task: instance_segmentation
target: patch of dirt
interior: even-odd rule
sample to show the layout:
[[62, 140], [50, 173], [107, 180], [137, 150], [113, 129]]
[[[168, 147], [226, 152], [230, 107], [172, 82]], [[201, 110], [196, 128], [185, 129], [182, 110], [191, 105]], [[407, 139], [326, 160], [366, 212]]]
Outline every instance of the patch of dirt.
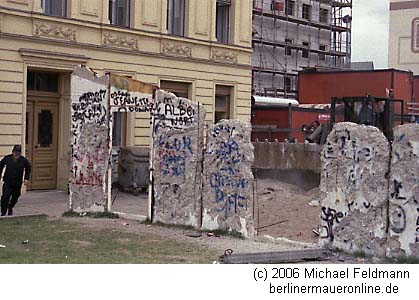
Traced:
[[129, 243], [130, 241], [130, 239], [126, 238], [118, 238], [120, 239], [116, 239], [116, 242], [124, 244], [125, 243]]
[[70, 240], [71, 242], [83, 247], [87, 247], [88, 246], [93, 245], [93, 243], [89, 241], [81, 240]]
[[66, 218], [62, 219], [66, 222], [76, 223], [86, 228], [102, 230], [112, 230], [139, 234], [141, 240], [141, 234], [153, 235], [155, 239], [169, 239], [179, 242], [183, 242], [216, 251], [221, 257], [226, 249], [231, 249], [236, 253], [250, 253], [263, 252], [282, 251], [295, 250], [315, 247], [315, 245], [288, 242], [284, 241], [275, 243], [267, 240], [257, 238], [255, 239], [241, 239], [228, 236], [222, 236], [218, 237], [214, 236], [209, 237], [204, 232], [201, 237], [196, 238], [186, 236], [196, 231], [176, 227], [172, 227], [153, 225], [148, 225], [137, 222], [130, 221], [130, 226], [124, 226], [125, 220], [121, 219], [103, 219], [81, 218]]
[[257, 179], [257, 194], [255, 206], [260, 209], [256, 209], [255, 225], [258, 229], [258, 235], [268, 235], [276, 238], [281, 237], [296, 241], [312, 243], [316, 243], [318, 239], [317, 235], [313, 233], [313, 229], [317, 230], [319, 222], [320, 208], [309, 204], [318, 201], [320, 191], [318, 187], [312, 189], [308, 191], [302, 189], [296, 185], [285, 183], [275, 179]]
[[[318, 206], [313, 206], [308, 203], [318, 201], [319, 187], [307, 191], [298, 186], [275, 179], [265, 179], [257, 179], [257, 198], [255, 202], [255, 226], [259, 228], [257, 238], [245, 240], [226, 236], [209, 236], [204, 233], [199, 237], [188, 237], [194, 230], [172, 227], [142, 224], [131, 220], [128, 227], [126, 220], [118, 219], [64, 218], [67, 222], [77, 223], [83, 226], [98, 229], [153, 235], [157, 239], [167, 239], [194, 244], [211, 249], [222, 255], [226, 249], [231, 249], [236, 253], [248, 253], [295, 250], [316, 247], [317, 237], [312, 231], [318, 227], [320, 210]], [[286, 238], [277, 240], [264, 238], [265, 235], [277, 238]], [[124, 243], [123, 239], [117, 241]]]
[[[221, 256], [226, 249], [231, 249], [236, 253], [256, 253], [281, 251], [300, 250], [310, 248], [317, 248], [315, 244], [299, 243], [295, 243], [279, 240], [275, 242], [271, 242], [267, 239], [256, 238], [252, 240], [249, 239], [245, 240], [226, 236], [214, 237], [216, 236], [209, 237], [204, 232], [201, 237], [195, 238], [189, 237], [186, 235], [196, 231], [175, 227], [170, 227], [154, 225], [148, 225], [133, 221], [130, 221], [130, 226], [123, 226], [124, 220], [120, 219], [113, 219], [71, 218], [63, 218], [65, 222], [74, 223], [86, 228], [100, 230], [111, 230], [138, 234], [140, 239], [142, 234], [151, 235], [154, 241], [165, 240], [172, 240], [189, 244], [192, 247], [199, 247], [203, 249], [213, 250]], [[375, 258], [358, 258], [341, 253], [334, 253], [329, 259], [316, 261], [311, 261], [308, 263], [323, 264], [331, 263], [335, 264], [344, 263], [380, 263], [381, 261]], [[188, 263], [188, 250], [185, 250], [184, 262]], [[153, 243], [147, 238], [147, 243], [153, 248]], [[123, 241], [127, 239], [118, 239], [117, 241]]]

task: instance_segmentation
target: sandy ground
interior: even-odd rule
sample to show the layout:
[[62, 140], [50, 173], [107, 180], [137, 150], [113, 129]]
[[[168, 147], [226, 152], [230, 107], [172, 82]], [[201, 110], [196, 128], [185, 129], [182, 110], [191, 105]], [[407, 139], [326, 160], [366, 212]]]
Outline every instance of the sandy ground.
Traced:
[[259, 237], [253, 240], [247, 239], [243, 239], [227, 236], [209, 236], [206, 232], [202, 232], [200, 237], [190, 237], [189, 235], [198, 233], [197, 231], [176, 227], [172, 227], [142, 224], [135, 221], [129, 221], [121, 219], [103, 219], [81, 218], [65, 218], [65, 222], [71, 222], [79, 224], [87, 228], [110, 230], [117, 230], [127, 232], [140, 234], [142, 233], [155, 235], [161, 238], [170, 239], [182, 242], [194, 243], [200, 246], [214, 250], [221, 255], [228, 249], [232, 249], [234, 253], [251, 253], [262, 252], [283, 251], [305, 249], [314, 247], [313, 245], [283, 241], [274, 243], [266, 239]]
[[[258, 229], [259, 237], [267, 235], [277, 238], [280, 237], [300, 242], [313, 243], [317, 242], [317, 237], [313, 234], [312, 230], [317, 228], [319, 219], [319, 207], [309, 205], [310, 201], [317, 200], [319, 191], [317, 187], [307, 191], [301, 187], [301, 181], [298, 186], [278, 179], [265, 178], [256, 180], [255, 220], [255, 225]], [[61, 191], [32, 191], [23, 196], [19, 201], [14, 211], [16, 215], [21, 215], [42, 213], [54, 217], [59, 217], [64, 212], [68, 210], [68, 194]], [[147, 194], [143, 193], [138, 196], [120, 192], [114, 189], [113, 194], [114, 204], [112, 208], [113, 212], [119, 212], [145, 216], [147, 215]]]
[[[253, 240], [247, 240], [226, 236], [209, 236], [204, 231], [200, 237], [190, 237], [189, 235], [199, 233], [193, 230], [184, 229], [177, 227], [165, 227], [154, 225], [141, 224], [135, 221], [129, 221], [121, 219], [103, 219], [81, 218], [64, 218], [64, 222], [69, 222], [77, 224], [85, 228], [117, 231], [126, 232], [137, 234], [149, 234], [153, 236], [157, 239], [173, 240], [179, 242], [183, 242], [207, 249], [212, 250], [222, 256], [228, 248], [234, 251], [232, 253], [255, 253], [299, 250], [308, 249], [313, 247], [317, 248], [315, 244], [298, 243], [279, 239], [275, 243], [271, 240], [261, 237], [257, 237]], [[341, 253], [331, 253], [331, 257], [325, 260], [310, 261], [305, 263], [317, 264], [364, 263], [380, 263], [380, 259], [370, 258], [357, 258]], [[218, 259], [207, 263], [219, 263]]]
[[[317, 226], [319, 207], [307, 204], [313, 199], [317, 199], [318, 187], [307, 191], [295, 185], [272, 179], [261, 179], [257, 180], [258, 201], [260, 206], [259, 217], [259, 227], [270, 225], [277, 222], [283, 222], [276, 225], [260, 229], [257, 237], [247, 240], [226, 236], [211, 236], [204, 232], [200, 237], [189, 237], [197, 231], [174, 227], [164, 227], [156, 225], [149, 225], [134, 221], [122, 219], [65, 218], [60, 217], [62, 213], [68, 209], [68, 194], [58, 191], [44, 191], [30, 192], [21, 199], [16, 208], [16, 216], [41, 213], [49, 215], [53, 219], [61, 219], [65, 221], [79, 224], [88, 228], [111, 230], [141, 234], [150, 234], [162, 239], [168, 239], [195, 244], [202, 247], [212, 249], [221, 256], [226, 249], [231, 249], [236, 253], [247, 253], [281, 251], [298, 250], [316, 247], [317, 238], [312, 232], [313, 228]], [[135, 197], [129, 194], [119, 193], [115, 202], [115, 208], [121, 211], [130, 212], [135, 208], [135, 212], [146, 213], [146, 194]], [[325, 262], [359, 262], [351, 258], [341, 254]], [[264, 235], [276, 237], [277, 239], [269, 238]]]
[[313, 206], [308, 203], [318, 200], [319, 194], [319, 188], [317, 187], [309, 190], [305, 190], [296, 185], [285, 183], [275, 179], [258, 179], [256, 186], [257, 189], [256, 206], [260, 209], [255, 211], [255, 223], [260, 235], [269, 235], [273, 237], [281, 237], [297, 241], [313, 243], [317, 242], [317, 235], [313, 234], [313, 229], [317, 230], [320, 212], [319, 206]]

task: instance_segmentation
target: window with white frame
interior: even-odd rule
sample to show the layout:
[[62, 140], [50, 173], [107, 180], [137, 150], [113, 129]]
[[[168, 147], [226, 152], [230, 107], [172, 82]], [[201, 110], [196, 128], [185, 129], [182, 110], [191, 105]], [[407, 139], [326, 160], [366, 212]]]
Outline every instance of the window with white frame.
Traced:
[[41, 4], [42, 8], [44, 14], [53, 16], [66, 17], [67, 9], [67, 0], [41, 0]]
[[230, 39], [230, 23], [231, 15], [230, 17], [231, 11], [231, 0], [217, 0], [216, 15], [216, 37], [218, 42], [221, 43], [228, 44]]
[[111, 24], [113, 25], [125, 27], [130, 27], [130, 0], [109, 0], [109, 19]]

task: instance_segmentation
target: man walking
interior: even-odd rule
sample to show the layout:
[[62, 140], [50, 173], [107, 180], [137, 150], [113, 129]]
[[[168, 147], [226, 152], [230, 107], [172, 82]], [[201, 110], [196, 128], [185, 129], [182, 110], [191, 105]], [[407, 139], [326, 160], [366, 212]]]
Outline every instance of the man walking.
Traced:
[[7, 212], [9, 215], [13, 215], [13, 209], [16, 204], [21, 193], [21, 189], [23, 176], [23, 172], [25, 171], [25, 175], [24, 182], [26, 184], [30, 177], [31, 168], [29, 162], [26, 158], [21, 155], [21, 145], [15, 145], [12, 150], [12, 154], [5, 156], [0, 162], [0, 176], [2, 175], [4, 167], [6, 167], [5, 173], [3, 179], [4, 182], [1, 200], [1, 216], [5, 216]]

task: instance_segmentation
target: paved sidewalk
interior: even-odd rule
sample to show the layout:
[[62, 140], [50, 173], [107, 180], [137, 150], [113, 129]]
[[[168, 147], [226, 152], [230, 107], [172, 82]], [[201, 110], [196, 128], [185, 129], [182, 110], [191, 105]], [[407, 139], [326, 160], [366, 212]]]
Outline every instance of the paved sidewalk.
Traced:
[[[67, 192], [56, 190], [50, 190], [48, 191], [30, 191], [20, 198], [14, 210], [14, 215], [18, 216], [22, 215], [45, 214], [52, 217], [60, 217], [64, 212], [69, 210], [68, 203], [69, 196]], [[147, 194], [143, 193], [138, 196], [135, 196], [131, 194], [119, 192], [114, 188], [112, 195], [112, 200], [116, 199], [112, 208], [112, 212], [119, 212], [131, 215], [140, 216], [147, 216]]]

